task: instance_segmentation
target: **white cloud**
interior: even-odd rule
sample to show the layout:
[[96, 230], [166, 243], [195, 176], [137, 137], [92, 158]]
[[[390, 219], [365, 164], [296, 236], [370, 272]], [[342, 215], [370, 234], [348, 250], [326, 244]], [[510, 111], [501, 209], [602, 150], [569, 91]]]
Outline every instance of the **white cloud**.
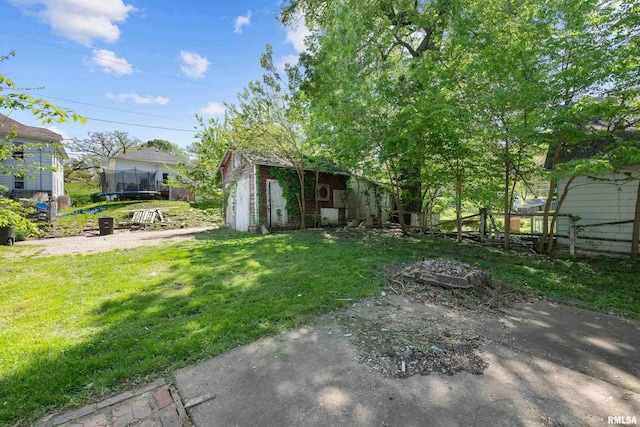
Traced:
[[304, 43], [305, 37], [311, 34], [310, 30], [306, 27], [303, 16], [300, 15], [293, 20], [296, 22], [286, 29], [287, 33], [287, 42], [291, 43], [295, 49], [299, 53], [304, 52], [306, 49]]
[[206, 116], [223, 115], [225, 111], [224, 107], [222, 106], [218, 103], [214, 102], [209, 102], [206, 107], [204, 107], [200, 108], [197, 112], [199, 115]]
[[58, 128], [59, 127], [53, 126], [49, 126], [45, 128], [47, 129], [60, 135], [61, 135], [64, 140], [68, 140], [72, 139], [70, 135], [63, 131]]
[[89, 65], [95, 65], [101, 67], [102, 71], [108, 74], [119, 76], [130, 74], [133, 72], [132, 65], [128, 63], [126, 59], [117, 57], [113, 51], [101, 49], [94, 49], [91, 57], [85, 60], [85, 63]]
[[21, 9], [25, 14], [34, 15], [47, 24], [57, 33], [65, 37], [87, 46], [91, 45], [94, 40], [100, 40], [113, 43], [120, 38], [120, 30], [117, 24], [125, 22], [131, 12], [136, 10], [134, 6], [125, 4], [123, 0], [8, 0], [12, 4]]
[[137, 94], [133, 93], [123, 93], [116, 95], [109, 93], [105, 96], [109, 99], [116, 99], [121, 102], [125, 102], [130, 100], [139, 105], [147, 104], [151, 104], [166, 105], [169, 101], [169, 99], [164, 97], [159, 96], [155, 97], [149, 96], [141, 96]]
[[297, 64], [299, 59], [299, 55], [295, 54], [290, 54], [292, 55], [287, 55], [280, 58], [280, 60], [277, 64], [277, 68], [280, 70], [284, 70], [286, 64], [292, 65], [296, 65]]
[[194, 78], [203, 78], [210, 64], [210, 62], [205, 58], [194, 52], [182, 51], [180, 53], [183, 62], [181, 66], [181, 70], [188, 76]]
[[250, 9], [246, 16], [239, 16], [235, 19], [234, 32], [238, 34], [241, 34], [244, 26], [249, 26], [252, 13]]

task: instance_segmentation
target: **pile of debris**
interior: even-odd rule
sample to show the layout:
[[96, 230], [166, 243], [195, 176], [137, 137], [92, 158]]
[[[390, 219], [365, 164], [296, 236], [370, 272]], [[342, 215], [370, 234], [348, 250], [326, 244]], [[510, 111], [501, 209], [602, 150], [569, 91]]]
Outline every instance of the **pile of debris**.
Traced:
[[479, 286], [490, 285], [492, 281], [491, 274], [477, 267], [459, 262], [454, 260], [438, 259], [432, 259], [430, 260], [424, 260], [411, 266], [400, 273], [401, 277], [423, 284], [435, 285], [449, 289], [468, 289]]
[[510, 306], [513, 302], [525, 300], [524, 294], [500, 285], [493, 281], [490, 273], [476, 266], [449, 259], [430, 259], [413, 264], [391, 278], [390, 290], [408, 297], [417, 302], [438, 304], [446, 306], [464, 307], [470, 309], [496, 309]]

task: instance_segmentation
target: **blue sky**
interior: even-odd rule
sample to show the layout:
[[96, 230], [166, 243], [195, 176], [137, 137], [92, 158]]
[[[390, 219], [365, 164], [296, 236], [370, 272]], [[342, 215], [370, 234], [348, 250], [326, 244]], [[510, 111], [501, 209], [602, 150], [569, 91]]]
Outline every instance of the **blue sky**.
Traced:
[[283, 27], [274, 17], [280, 6], [280, 0], [227, 1], [215, 0], [0, 0], [3, 18], [0, 23], [0, 54], [5, 55], [15, 49], [17, 56], [0, 64], [0, 70], [25, 92], [48, 100], [60, 107], [68, 108], [89, 119], [85, 125], [71, 122], [51, 125], [40, 124], [30, 113], [15, 111], [9, 116], [27, 125], [47, 127], [62, 134], [64, 138], [85, 138], [90, 131], [123, 130], [143, 141], [156, 138], [168, 140], [185, 147], [194, 140], [195, 113], [205, 117], [222, 117], [225, 103], [235, 103], [238, 94], [251, 79], [258, 79], [263, 75], [258, 61], [267, 44], [272, 44], [275, 63], [296, 62], [298, 53], [303, 49], [304, 26], [294, 29]]

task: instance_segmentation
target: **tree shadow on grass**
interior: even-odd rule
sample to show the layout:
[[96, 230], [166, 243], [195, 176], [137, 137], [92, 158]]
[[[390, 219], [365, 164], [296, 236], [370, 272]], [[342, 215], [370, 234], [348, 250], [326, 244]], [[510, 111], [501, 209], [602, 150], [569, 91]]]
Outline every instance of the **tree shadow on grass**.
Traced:
[[[102, 398], [118, 390], [128, 388], [195, 361], [214, 356], [231, 348], [300, 324], [322, 311], [344, 305], [335, 298], [346, 294], [356, 299], [374, 292], [375, 287], [369, 280], [355, 279], [345, 271], [350, 257], [355, 265], [361, 254], [349, 253], [320, 236], [299, 237], [283, 235], [267, 238], [222, 232], [206, 234], [198, 244], [186, 245], [181, 257], [177, 257], [168, 267], [169, 273], [163, 279], [139, 292], [108, 295], [96, 308], [80, 321], [94, 332], [89, 339], [60, 353], [45, 350], [30, 355], [28, 367], [0, 380], [0, 423], [28, 422], [55, 408], [74, 407], [84, 401]], [[98, 261], [104, 254], [83, 256], [85, 263], [93, 256]]]
[[[100, 399], [164, 375], [170, 379], [171, 372], [190, 363], [206, 359], [263, 336], [275, 334], [306, 322], [317, 314], [335, 309], [376, 291], [383, 277], [374, 278], [374, 273], [393, 263], [419, 260], [424, 257], [450, 257], [484, 266], [502, 280], [516, 281], [531, 280], [531, 268], [543, 268], [544, 262], [536, 267], [522, 256], [429, 240], [377, 237], [343, 240], [324, 233], [290, 233], [261, 236], [218, 230], [198, 235], [197, 241], [164, 248], [135, 249], [150, 254], [154, 251], [171, 250], [177, 251], [161, 278], [136, 292], [105, 294], [101, 303], [78, 321], [93, 331], [88, 339], [61, 352], [44, 349], [30, 356], [27, 367], [0, 379], [0, 424], [29, 423], [50, 411], [81, 405], [85, 402]], [[556, 276], [540, 274], [539, 281], [542, 286], [556, 286]], [[104, 254], [82, 256], [83, 262], [100, 262]], [[129, 268], [134, 273], [137, 266], [124, 264], [118, 268]], [[572, 267], [568, 262], [565, 272], [569, 277]], [[125, 250], [112, 255], [124, 257]]]

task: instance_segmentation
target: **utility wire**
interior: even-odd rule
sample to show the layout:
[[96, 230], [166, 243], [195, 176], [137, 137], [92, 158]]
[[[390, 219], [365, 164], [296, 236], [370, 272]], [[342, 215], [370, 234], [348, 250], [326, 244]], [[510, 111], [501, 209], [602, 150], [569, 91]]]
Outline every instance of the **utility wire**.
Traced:
[[[94, 107], [116, 111], [128, 113], [141, 115], [150, 117], [183, 122], [196, 125], [197, 122], [174, 118], [144, 113], [104, 106], [83, 102], [70, 100], [62, 98], [52, 96], [48, 95], [44, 95], [48, 99], [54, 99], [62, 101]], [[25, 90], [19, 90], [19, 92], [29, 95], [34, 96], [41, 96], [41, 94], [36, 94], [24, 91]]]
[[176, 131], [185, 132], [197, 133], [200, 131], [196, 130], [181, 129], [164, 127], [163, 127], [139, 124], [114, 121], [101, 119], [88, 117], [83, 117], [88, 120], [92, 120], [97, 121], [109, 123], [120, 124], [124, 125], [141, 127], [148, 128], [164, 130]]
[[51, 43], [20, 35], [2, 30], [0, 30], [1, 33], [37, 43], [49, 46], [84, 56], [95, 58], [104, 61], [133, 68], [142, 71], [181, 81], [187, 82], [193, 84], [211, 88], [213, 89], [230, 93], [235, 93], [232, 91], [204, 83], [191, 80], [180, 77], [162, 73], [148, 69], [129, 64], [128, 62], [116, 61], [96, 55], [82, 52], [77, 50], [67, 48]]

